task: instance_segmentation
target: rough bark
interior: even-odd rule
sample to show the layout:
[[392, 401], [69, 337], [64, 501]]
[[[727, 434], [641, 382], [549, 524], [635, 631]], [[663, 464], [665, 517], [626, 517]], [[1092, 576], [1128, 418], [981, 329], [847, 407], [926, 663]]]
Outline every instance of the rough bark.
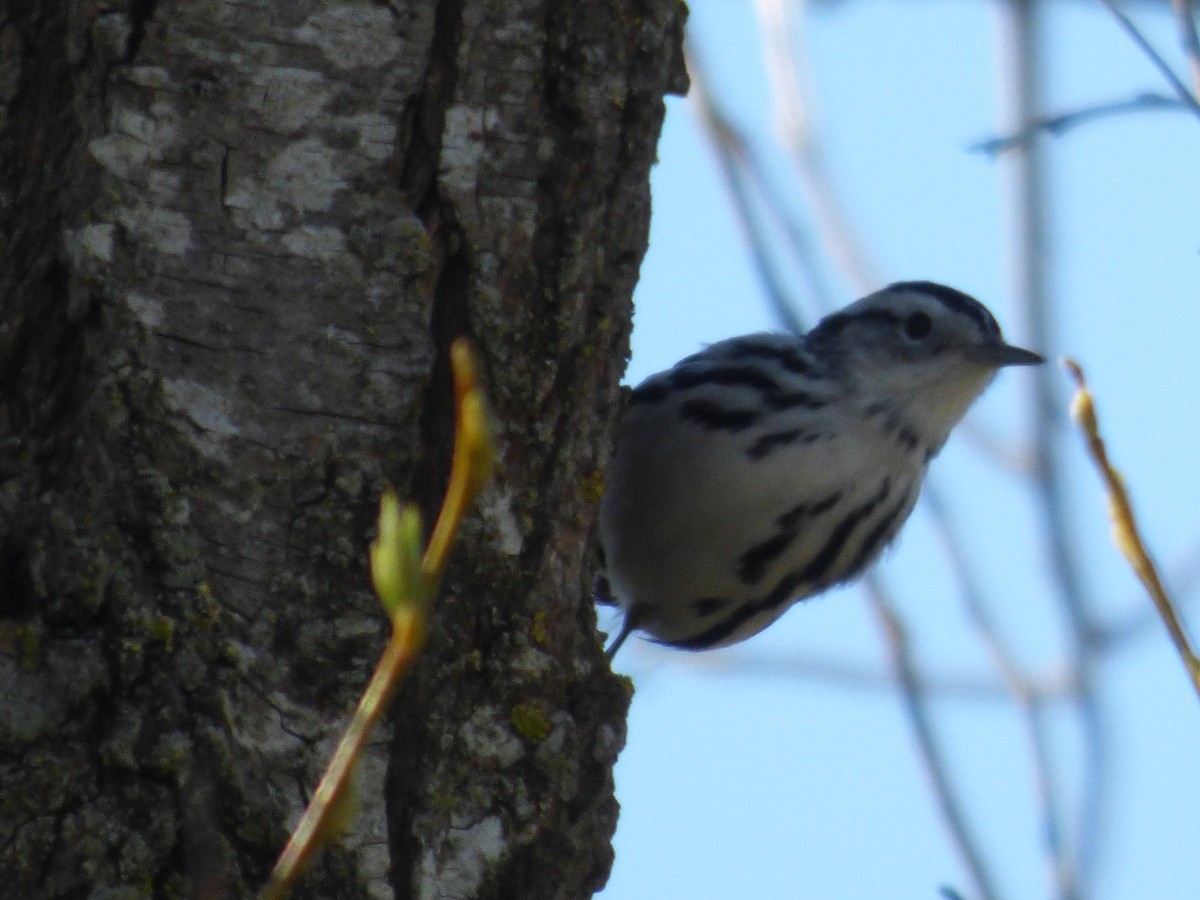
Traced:
[[584, 557], [627, 345], [631, 293], [648, 234], [648, 172], [662, 119], [662, 93], [683, 88], [680, 42], [685, 8], [676, 0], [439, 0], [257, 3], [33, 0], [0, 8], [0, 883], [19, 897], [250, 896], [262, 884], [383, 644], [386, 626], [365, 571], [378, 494], [390, 482], [433, 514], [446, 478], [451, 420], [446, 351], [454, 335], [471, 334], [482, 350], [499, 431], [500, 470], [466, 528], [439, 600], [427, 650], [360, 773], [360, 813], [350, 834], [309, 873], [300, 897], [586, 897], [606, 880], [616, 813], [610, 769], [623, 742], [628, 685], [608, 671], [596, 637]]

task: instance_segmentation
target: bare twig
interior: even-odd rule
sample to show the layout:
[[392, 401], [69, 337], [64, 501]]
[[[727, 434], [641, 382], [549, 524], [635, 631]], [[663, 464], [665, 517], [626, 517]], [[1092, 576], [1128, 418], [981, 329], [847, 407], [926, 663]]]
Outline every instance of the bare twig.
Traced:
[[967, 548], [958, 539], [959, 531], [950, 520], [950, 513], [934, 484], [927, 484], [923, 491], [924, 508], [930, 512], [945, 547], [947, 560], [956, 578], [965, 607], [1021, 715], [1031, 756], [1035, 795], [1041, 811], [1043, 835], [1061, 894], [1070, 894], [1073, 878], [1073, 864], [1064, 843], [1064, 831], [1059, 808], [1059, 793], [1050, 756], [1050, 737], [1047, 731], [1042, 700], [1029, 676], [1022, 670], [1014, 650], [1006, 644], [970, 566]]
[[1198, 695], [1200, 695], [1200, 662], [1192, 648], [1181, 621], [1140, 536], [1129, 498], [1121, 478], [1109, 461], [1104, 443], [1100, 435], [1093, 402], [1080, 365], [1069, 359], [1064, 361], [1078, 388], [1072, 404], [1072, 415], [1082, 428], [1090, 452], [1106, 483], [1108, 491], [1114, 542], [1128, 561], [1154, 603]]
[[997, 900], [999, 895], [975, 835], [968, 822], [961, 798], [951, 780], [943, 749], [940, 745], [929, 706], [928, 691], [914, 661], [904, 625], [878, 578], [868, 575], [864, 580], [873, 606], [885, 634], [895, 681], [899, 688], [906, 713], [944, 821], [978, 895], [983, 900]]
[[[688, 664], [698, 672], [725, 679], [730, 677], [785, 678], [823, 684], [834, 688], [852, 691], [895, 692], [896, 680], [893, 672], [845, 659], [792, 653], [773, 656], [755, 652], [731, 651], [727, 653], [696, 654], [687, 658]], [[1003, 681], [970, 673], [943, 673], [923, 675], [923, 687], [930, 698], [988, 704], [1010, 704], [1013, 698], [1010, 688]], [[1040, 703], [1067, 703], [1075, 700], [1075, 687], [1060, 671], [1054, 670], [1035, 677], [1026, 675], [1025, 688], [1030, 698]], [[675, 651], [652, 649], [648, 652], [667, 654]]]
[[[1116, 621], [1106, 622], [1100, 640], [1105, 648], [1118, 647], [1144, 635], [1150, 629], [1162, 622], [1155, 609], [1145, 607], [1139, 595], [1136, 608]], [[1179, 605], [1187, 607], [1195, 604], [1195, 588], [1200, 579], [1200, 542], [1196, 542], [1172, 567], [1172, 572], [1167, 581], [1174, 589], [1174, 594]]]
[[993, 427], [969, 415], [956, 429], [956, 434], [961, 435], [974, 451], [982, 457], [996, 466], [998, 470], [1026, 479], [1032, 478], [1034, 474], [1035, 459], [1031, 448], [1026, 444], [1017, 442], [1010, 437], [1001, 437]]
[[1181, 43], [1188, 59], [1193, 81], [1193, 90], [1200, 96], [1200, 40], [1193, 15], [1194, 0], [1172, 0], [1172, 5], [1180, 35]]
[[772, 308], [779, 319], [789, 330], [801, 334], [805, 329], [787, 292], [770, 250], [766, 229], [754, 201], [752, 184], [747, 171], [751, 156], [747, 143], [720, 106], [708, 87], [706, 71], [700, 61], [694, 44], [690, 40], [684, 45], [691, 84], [690, 96], [698, 106], [702, 123], [716, 153], [721, 172], [732, 198], [736, 215], [746, 236], [756, 273]]
[[1157, 51], [1153, 47], [1129, 17], [1119, 8], [1114, 0], [1099, 0], [1110, 12], [1121, 27], [1158, 70], [1177, 95], [1195, 114], [1200, 115], [1200, 103]]
[[[1060, 864], [1061, 852], [1048, 839], [1047, 850], [1055, 892], [1061, 899], [1085, 895], [1092, 868], [1106, 780], [1107, 745], [1096, 685], [1095, 623], [1067, 525], [1069, 502], [1067, 472], [1054, 436], [1059, 406], [1052, 371], [1043, 370], [1034, 376], [1034, 427], [1035, 485], [1047, 536], [1051, 570], [1072, 632], [1068, 664], [1079, 689], [1079, 712], [1083, 746], [1082, 781], [1076, 820], [1075, 865], [1065, 870]], [[1035, 138], [1002, 157], [1003, 170], [1008, 179], [1011, 268], [1015, 275], [1017, 294], [1024, 307], [1032, 345], [1046, 352], [1055, 345], [1048, 291], [1049, 262], [1045, 253], [1046, 209], [1043, 195], [1045, 176], [1040, 143]], [[1022, 132], [1036, 118], [1042, 59], [1034, 0], [1014, 0], [996, 7], [1001, 31], [1001, 70], [1008, 77], [1004, 131]]]
[[1190, 110], [1190, 106], [1179, 98], [1151, 92], [1143, 92], [1127, 99], [1096, 104], [1053, 116], [1036, 118], [1017, 132], [980, 141], [967, 146], [968, 151], [983, 153], [994, 156], [1027, 144], [1037, 134], [1042, 133], [1058, 136], [1071, 129], [1105, 118], [1132, 113], [1165, 110]]
[[[800, 307], [810, 312], [820, 312], [833, 306], [834, 291], [828, 283], [814, 243], [788, 203], [788, 194], [775, 183], [759, 154], [726, 112], [710, 88], [706, 69], [694, 44], [689, 42], [686, 49], [693, 90], [692, 96], [699, 106], [702, 123], [717, 153], [722, 172], [734, 200], [735, 210], [746, 234], [757, 271], [777, 316], [783, 325], [794, 332], [805, 330]], [[758, 214], [760, 204], [791, 253], [793, 262], [803, 278], [805, 290], [802, 304], [787, 294], [772, 249], [772, 242], [767, 234], [767, 222]]]
[[837, 194], [815, 129], [812, 125], [814, 114], [809, 101], [808, 78], [802, 66], [804, 52], [794, 38], [797, 30], [792, 18], [794, 5], [782, 0], [759, 0], [760, 30], [777, 111], [776, 115], [783, 141], [789, 150], [824, 247], [856, 294], [864, 294], [880, 285], [874, 268]]

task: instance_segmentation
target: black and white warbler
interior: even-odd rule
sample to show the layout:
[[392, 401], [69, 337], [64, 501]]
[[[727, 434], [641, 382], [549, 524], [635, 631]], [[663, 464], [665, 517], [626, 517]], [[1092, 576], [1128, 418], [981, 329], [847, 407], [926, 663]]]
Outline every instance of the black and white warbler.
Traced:
[[895, 283], [830, 315], [804, 336], [762, 333], [720, 341], [636, 386], [620, 425], [600, 511], [599, 527], [610, 595], [625, 610], [625, 623], [609, 650], [611, 656], [633, 629], [665, 644], [694, 651], [731, 645], [762, 631], [795, 603], [862, 574], [895, 536], [914, 507], [928, 465], [955, 426], [1002, 366], [1042, 364], [1041, 355], [1005, 343], [993, 315], [973, 297], [934, 282]]

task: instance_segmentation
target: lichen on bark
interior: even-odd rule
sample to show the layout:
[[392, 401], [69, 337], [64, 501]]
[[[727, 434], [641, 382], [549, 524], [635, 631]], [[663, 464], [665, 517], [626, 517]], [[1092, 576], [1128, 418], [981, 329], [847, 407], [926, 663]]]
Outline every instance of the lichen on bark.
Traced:
[[607, 877], [616, 812], [610, 769], [623, 741], [628, 685], [607, 671], [595, 634], [584, 554], [627, 344], [631, 293], [647, 238], [648, 181], [665, 91], [681, 89], [682, 5], [671, 0], [594, 4], [476, 0], [431, 3], [130, 3], [16, 5], [0, 14], [0, 543], [0, 875], [24, 897], [125, 889], [144, 896], [248, 896], [263, 881], [382, 645], [385, 623], [367, 583], [365, 560], [377, 498], [388, 482], [432, 510], [444, 486], [450, 418], [446, 354], [451, 337], [470, 333], [483, 351], [501, 451], [500, 469], [468, 525], [440, 599], [428, 650], [360, 774], [361, 813], [343, 845], [323, 856], [301, 896], [586, 896]]

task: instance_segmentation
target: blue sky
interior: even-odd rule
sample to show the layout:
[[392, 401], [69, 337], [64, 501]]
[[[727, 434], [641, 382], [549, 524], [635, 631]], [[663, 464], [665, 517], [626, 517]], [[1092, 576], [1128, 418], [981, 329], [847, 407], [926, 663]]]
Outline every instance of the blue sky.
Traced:
[[[802, 604], [758, 638], [730, 650], [690, 656], [631, 639], [615, 663], [636, 682], [627, 746], [615, 772], [622, 811], [607, 898], [935, 898], [945, 884], [969, 895], [970, 886], [939, 816], [896, 692], [803, 674], [802, 668], [827, 664], [855, 671], [887, 672], [880, 628], [861, 590], [851, 587]], [[1147, 538], [1168, 575], [1183, 571], [1200, 542], [1200, 479], [1196, 474], [1200, 307], [1200, 120], [1176, 111], [1109, 118], [1048, 141], [1054, 346], [1036, 347], [1050, 357], [1074, 355], [1088, 370], [1112, 453], [1130, 483]], [[850, 208], [881, 282], [914, 278], [944, 281], [982, 299], [1016, 344], [1027, 338], [1008, 274], [1002, 179], [996, 162], [965, 147], [996, 133], [999, 99], [993, 6], [950, 0], [904, 3], [862, 0], [814, 7], [805, 39], [820, 125], [837, 188]], [[1200, 707], [1156, 622], [1109, 653], [1099, 679], [1111, 754], [1102, 841], [1090, 895], [1103, 900], [1192, 897], [1200, 880]], [[654, 224], [638, 294], [629, 382], [638, 381], [713, 340], [776, 326], [753, 273], [717, 167], [687, 101], [672, 99], [654, 177]], [[960, 433], [934, 463], [933, 471], [1006, 635], [1026, 665], [1053, 674], [1062, 659], [1065, 635], [1033, 494], [1022, 478], [1000, 472]], [[1010, 704], [958, 698], [936, 703], [936, 725], [951, 754], [951, 771], [1005, 898], [1049, 897], [1027, 741]], [[968, 621], [927, 516], [919, 511], [878, 569], [894, 590], [926, 674], [964, 683], [995, 679], [983, 647]], [[1055, 113], [1167, 87], [1099, 3], [1051, 2], [1043, 23], [1048, 61], [1044, 108]], [[771, 104], [752, 3], [696, 0], [691, 25], [719, 98], [766, 153], [781, 184], [789, 184], [788, 163], [771, 147]], [[1142, 615], [1149, 606], [1109, 542], [1101, 488], [1076, 436], [1063, 425], [1073, 495], [1068, 522], [1092, 603], [1113, 621]], [[972, 412], [972, 424], [1019, 451], [1028, 439], [1030, 372], [1005, 372]], [[1069, 805], [1081, 770], [1078, 720], [1063, 706], [1052, 708], [1053, 759]], [[1187, 76], [1168, 9], [1133, 7], [1150, 40]], [[855, 298], [851, 288], [836, 279], [840, 304]], [[1070, 386], [1057, 374], [1065, 409]]]

